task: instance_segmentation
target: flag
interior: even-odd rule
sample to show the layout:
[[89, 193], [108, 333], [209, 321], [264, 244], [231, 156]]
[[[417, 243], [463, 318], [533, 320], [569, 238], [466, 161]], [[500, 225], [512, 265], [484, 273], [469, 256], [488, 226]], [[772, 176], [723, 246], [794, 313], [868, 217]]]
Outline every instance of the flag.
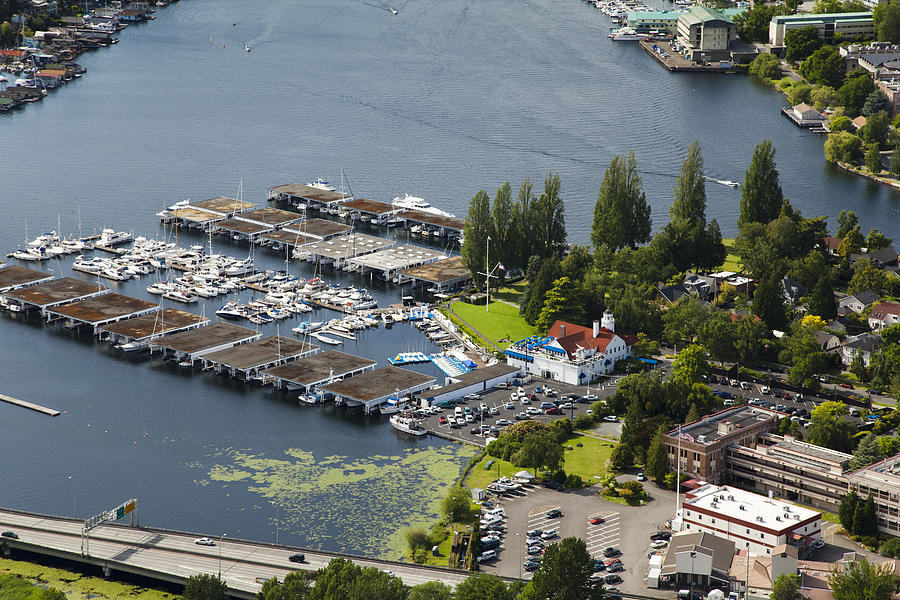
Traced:
[[503, 263], [498, 263], [498, 268], [505, 271], [505, 267], [501, 264]]

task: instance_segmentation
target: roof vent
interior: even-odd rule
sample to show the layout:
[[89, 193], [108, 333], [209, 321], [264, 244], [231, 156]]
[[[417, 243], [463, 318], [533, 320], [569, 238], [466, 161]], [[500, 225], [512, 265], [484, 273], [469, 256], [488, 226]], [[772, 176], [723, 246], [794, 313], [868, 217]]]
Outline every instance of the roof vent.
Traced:
[[793, 519], [796, 520], [800, 520], [800, 515], [796, 514], [793, 514]]
[[786, 505], [783, 508], [784, 512], [790, 512], [790, 506]]
[[762, 516], [757, 516], [756, 519], [756, 521], [760, 522], [764, 522], [764, 520]]
[[740, 505], [739, 508], [740, 510], [744, 510], [745, 512], [746, 508], [745, 505]]
[[704, 435], [698, 435], [696, 439], [697, 442], [702, 444], [706, 442], [706, 436]]
[[776, 516], [776, 521], [782, 521], [782, 520], [781, 516]]
[[732, 495], [729, 495], [728, 498], [729, 500], [734, 501], [735, 499], [736, 498]]

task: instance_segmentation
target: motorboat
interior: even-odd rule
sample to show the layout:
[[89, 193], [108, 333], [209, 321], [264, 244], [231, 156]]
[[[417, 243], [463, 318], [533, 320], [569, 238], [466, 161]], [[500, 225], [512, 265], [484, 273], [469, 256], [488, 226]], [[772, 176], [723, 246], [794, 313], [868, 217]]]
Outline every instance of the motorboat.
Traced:
[[336, 189], [330, 182], [321, 178], [317, 178], [316, 180], [312, 182], [306, 183], [306, 186], [326, 191], [334, 192]]
[[395, 415], [391, 416], [389, 420], [392, 427], [404, 433], [417, 436], [424, 436], [429, 432], [422, 426], [418, 420], [412, 417], [400, 414]]
[[312, 405], [317, 403], [318, 399], [313, 395], [299, 395], [298, 398], [299, 402]]
[[163, 294], [163, 297], [172, 300], [183, 303], [193, 303], [197, 301], [197, 296], [185, 290], [171, 290]]
[[113, 246], [122, 244], [131, 241], [133, 237], [131, 233], [123, 231], [116, 232], [115, 230], [108, 228], [104, 228], [101, 232], [99, 239], [97, 241], [98, 245], [107, 246]]
[[394, 197], [392, 204], [398, 207], [416, 210], [446, 217], [455, 217], [455, 215], [441, 210], [433, 206], [427, 201], [420, 197], [413, 196], [407, 193], [402, 197]]
[[394, 319], [392, 315], [388, 313], [383, 313], [381, 316], [382, 322], [386, 325], [391, 325], [394, 323]]
[[609, 33], [608, 37], [615, 41], [638, 41], [643, 39], [645, 35], [637, 32], [634, 28], [626, 26], [613, 30]]
[[236, 276], [248, 274], [254, 272], [254, 265], [252, 257], [248, 257], [247, 259], [236, 262], [230, 266], [225, 268], [225, 274], [228, 276]]
[[292, 331], [296, 334], [303, 335], [311, 333], [320, 329], [324, 326], [325, 322], [320, 322], [304, 321], [306, 322], [301, 322], [298, 326], [293, 328]]
[[392, 397], [390, 397], [385, 403], [379, 407], [379, 412], [383, 415], [392, 415], [400, 412], [401, 408], [401, 404], [399, 399]]
[[340, 345], [344, 342], [341, 340], [329, 337], [317, 332], [310, 333], [310, 335], [321, 342], [326, 344], [333, 345]]
[[246, 318], [248, 315], [245, 309], [242, 309], [239, 304], [233, 301], [227, 301], [220, 309], [216, 311], [216, 315], [223, 318], [235, 320]]

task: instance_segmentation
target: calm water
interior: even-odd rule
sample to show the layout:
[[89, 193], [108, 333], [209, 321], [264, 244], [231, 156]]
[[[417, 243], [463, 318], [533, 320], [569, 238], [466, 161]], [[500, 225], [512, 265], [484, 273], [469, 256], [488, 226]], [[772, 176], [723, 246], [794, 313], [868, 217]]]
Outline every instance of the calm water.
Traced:
[[[699, 139], [709, 176], [740, 181], [755, 145], [765, 137], [774, 141], [785, 194], [807, 215], [835, 215], [844, 207], [859, 213], [864, 231], [875, 225], [897, 238], [898, 194], [825, 167], [820, 137], [800, 131], [778, 114], [782, 98], [746, 77], [667, 74], [635, 45], [608, 41], [608, 19], [580, 1], [401, 1], [393, 17], [386, 2], [189, 0], [159, 12], [156, 22], [126, 29], [118, 46], [81, 57], [89, 75], [24, 110], [0, 116], [2, 177], [0, 243], [5, 252], [61, 220], [63, 231], [75, 231], [79, 207], [85, 231], [109, 225], [155, 236], [157, 210], [181, 199], [233, 195], [242, 177], [246, 200], [264, 203], [266, 187], [323, 176], [339, 182], [342, 168], [356, 195], [383, 200], [410, 191], [462, 216], [476, 190], [529, 178], [539, 183], [550, 169], [561, 172], [571, 242], [586, 242], [597, 188], [612, 155], [634, 149], [657, 226], [664, 223], [685, 146]], [[389, 531], [430, 516], [441, 489], [433, 483], [454, 473], [468, 457], [459, 447], [435, 440], [412, 442], [396, 437], [383, 422], [298, 406], [281, 395], [202, 374], [186, 375], [146, 358], [126, 359], [80, 335], [0, 317], [0, 391], [68, 411], [56, 420], [1, 405], [0, 506], [70, 514], [74, 497], [80, 517], [138, 496], [143, 523], [271, 540], [278, 522], [282, 542], [384, 554]], [[346, 350], [381, 360], [400, 349], [432, 349], [412, 329], [371, 332]], [[740, 192], [709, 183], [709, 211], [727, 235], [733, 233]], [[400, 296], [397, 289], [375, 290], [383, 304]], [[145, 297], [143, 282], [123, 286], [124, 293]]]

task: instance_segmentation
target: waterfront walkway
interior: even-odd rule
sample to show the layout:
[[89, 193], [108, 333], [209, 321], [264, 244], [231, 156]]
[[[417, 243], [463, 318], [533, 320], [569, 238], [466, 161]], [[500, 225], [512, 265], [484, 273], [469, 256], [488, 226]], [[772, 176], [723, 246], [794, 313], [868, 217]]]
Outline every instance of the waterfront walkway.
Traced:
[[[20, 539], [0, 538], [0, 551], [4, 557], [19, 549], [101, 567], [107, 576], [113, 571], [127, 572], [182, 585], [188, 578], [202, 573], [221, 574], [231, 596], [250, 600], [255, 598], [265, 580], [276, 577], [280, 580], [295, 569], [316, 570], [323, 568], [334, 558], [348, 558], [360, 566], [390, 570], [407, 585], [411, 586], [430, 581], [439, 581], [455, 586], [467, 577], [468, 572], [371, 559], [326, 552], [301, 549], [287, 546], [213, 536], [215, 546], [196, 545], [193, 541], [205, 534], [109, 524], [99, 526], [91, 531], [86, 552], [82, 539], [82, 520], [0, 509], [0, 531], [13, 530]], [[304, 552], [306, 561], [302, 563], [292, 563], [287, 558], [297, 552]]]

